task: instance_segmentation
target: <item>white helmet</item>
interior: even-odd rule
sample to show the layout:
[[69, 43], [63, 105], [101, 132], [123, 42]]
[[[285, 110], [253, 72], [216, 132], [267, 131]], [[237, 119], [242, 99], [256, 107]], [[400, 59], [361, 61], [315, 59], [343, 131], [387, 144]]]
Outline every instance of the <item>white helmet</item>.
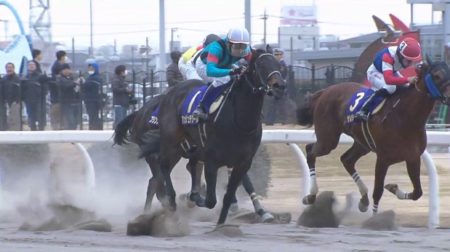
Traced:
[[248, 44], [250, 43], [249, 38], [249, 32], [244, 28], [234, 28], [230, 29], [227, 35], [229, 42], [233, 43]]

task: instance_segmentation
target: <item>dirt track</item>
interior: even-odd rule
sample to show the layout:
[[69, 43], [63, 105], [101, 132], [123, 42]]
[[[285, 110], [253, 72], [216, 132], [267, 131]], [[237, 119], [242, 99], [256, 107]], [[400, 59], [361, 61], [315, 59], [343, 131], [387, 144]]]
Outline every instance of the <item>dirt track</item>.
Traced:
[[[429, 249], [445, 249], [448, 242], [448, 231], [430, 231], [426, 230], [428, 206], [428, 182], [425, 169], [421, 172], [424, 195], [417, 201], [401, 201], [386, 191], [380, 203], [380, 211], [392, 209], [396, 212], [397, 221], [402, 227], [400, 231], [378, 232], [359, 229], [355, 223], [365, 216], [357, 213], [346, 221], [338, 234], [334, 229], [311, 229], [295, 227], [295, 223], [303, 208], [300, 203], [301, 187], [301, 173], [288, 146], [281, 144], [271, 144], [266, 146], [270, 154], [272, 166], [267, 197], [261, 202], [269, 209], [276, 212], [292, 212], [292, 224], [284, 225], [242, 224], [240, 229], [245, 235], [234, 238], [209, 233], [214, 226], [217, 212], [213, 210], [203, 210], [199, 213], [206, 222], [190, 221], [191, 234], [180, 239], [170, 238], [130, 237], [125, 236], [126, 222], [139, 214], [142, 208], [148, 175], [148, 170], [142, 161], [123, 160], [110, 150], [110, 145], [102, 146], [104, 155], [99, 157], [103, 164], [96, 163], [98, 202], [83, 200], [94, 196], [85, 193], [79, 186], [83, 184], [82, 162], [75, 148], [70, 145], [52, 145], [53, 172], [57, 181], [52, 180], [52, 198], [62, 199], [95, 208], [99, 217], [106, 217], [113, 225], [113, 233], [98, 233], [90, 231], [66, 231], [38, 232], [16, 231], [24, 220], [18, 217], [21, 213], [34, 218], [41, 216], [32, 210], [38, 208], [39, 202], [32, 198], [34, 186], [27, 185], [29, 193], [16, 208], [21, 210], [20, 214], [6, 212], [0, 220], [0, 251], [139, 251], [149, 250], [156, 251], [169, 250], [184, 251], [188, 250], [205, 251], [259, 251], [263, 250], [296, 251], [300, 248], [306, 251], [329, 250], [346, 251], [354, 249], [373, 250], [381, 243], [394, 244], [394, 250]], [[334, 191], [340, 201], [348, 193], [358, 191], [338, 159], [347, 147], [342, 145], [327, 157], [319, 158], [317, 164], [318, 183], [321, 191]], [[450, 228], [450, 173], [450, 154], [434, 154], [434, 160], [437, 165], [440, 184], [440, 194], [441, 226]], [[412, 190], [405, 167], [401, 163], [390, 168], [385, 183], [396, 183], [407, 192]], [[357, 169], [371, 192], [373, 177], [374, 155], [369, 154], [357, 163]], [[189, 186], [183, 165], [175, 169], [174, 178], [179, 193], [185, 192]], [[241, 198], [242, 205], [251, 210], [249, 202]], [[41, 175], [34, 175], [33, 180], [42, 179]], [[132, 181], [125, 181], [124, 177], [131, 177]]]

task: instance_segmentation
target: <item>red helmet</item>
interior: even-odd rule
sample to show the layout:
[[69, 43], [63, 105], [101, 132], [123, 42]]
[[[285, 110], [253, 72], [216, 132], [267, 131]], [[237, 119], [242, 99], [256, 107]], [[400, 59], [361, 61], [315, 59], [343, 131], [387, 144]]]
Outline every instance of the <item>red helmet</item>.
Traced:
[[421, 56], [421, 47], [418, 41], [413, 38], [408, 37], [399, 43], [398, 47], [398, 51], [402, 56], [408, 60], [412, 61], [416, 61], [420, 60]]

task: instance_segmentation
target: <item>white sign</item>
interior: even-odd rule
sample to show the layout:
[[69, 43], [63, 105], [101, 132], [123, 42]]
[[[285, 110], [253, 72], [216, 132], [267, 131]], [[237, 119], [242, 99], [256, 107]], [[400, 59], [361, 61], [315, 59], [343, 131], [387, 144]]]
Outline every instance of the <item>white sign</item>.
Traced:
[[281, 10], [281, 14], [280, 25], [310, 25], [315, 24], [317, 23], [316, 10], [316, 6], [312, 5], [313, 6], [283, 6]]

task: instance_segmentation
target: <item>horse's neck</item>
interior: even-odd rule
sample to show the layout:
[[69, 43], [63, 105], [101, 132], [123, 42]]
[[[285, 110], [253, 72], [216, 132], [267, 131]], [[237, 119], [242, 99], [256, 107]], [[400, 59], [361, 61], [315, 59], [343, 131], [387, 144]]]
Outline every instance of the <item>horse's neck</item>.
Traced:
[[262, 93], [253, 93], [249, 88], [247, 83], [240, 82], [236, 84], [239, 85], [236, 87], [233, 104], [234, 116], [234, 121], [237, 127], [241, 130], [250, 132], [257, 129], [261, 122], [261, 114], [263, 102], [264, 94]]
[[404, 102], [400, 102], [407, 106], [405, 110], [400, 115], [403, 117], [413, 118], [413, 120], [402, 120], [403, 122], [408, 123], [408, 127], [417, 127], [421, 128], [425, 125], [431, 112], [434, 107], [435, 101], [431, 99], [425, 91], [425, 90], [420, 91], [411, 86], [411, 90], [407, 90], [408, 95], [403, 97]]

